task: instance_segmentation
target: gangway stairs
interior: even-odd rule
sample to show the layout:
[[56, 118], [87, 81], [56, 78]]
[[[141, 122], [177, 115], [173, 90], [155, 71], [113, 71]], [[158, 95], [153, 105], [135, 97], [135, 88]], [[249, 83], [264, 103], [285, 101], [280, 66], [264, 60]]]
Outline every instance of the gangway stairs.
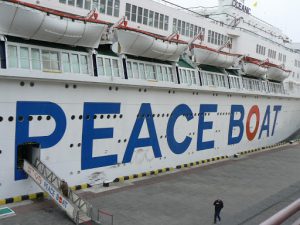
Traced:
[[76, 224], [101, 225], [98, 210], [93, 209], [92, 205], [81, 198], [73, 191], [69, 187], [68, 192], [68, 197], [64, 196], [60, 189], [60, 187], [62, 180], [54, 173], [43, 163], [38, 159], [35, 160], [35, 163], [31, 164], [26, 160], [24, 158], [23, 169], [35, 182], [40, 188], [46, 192], [49, 196], [71, 219]]

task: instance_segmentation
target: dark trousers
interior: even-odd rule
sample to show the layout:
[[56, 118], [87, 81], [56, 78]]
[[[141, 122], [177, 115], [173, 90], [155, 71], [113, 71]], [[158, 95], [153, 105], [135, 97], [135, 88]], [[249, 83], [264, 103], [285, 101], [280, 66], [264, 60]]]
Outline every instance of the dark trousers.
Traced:
[[220, 210], [216, 209], [215, 211], [214, 218], [214, 223], [218, 222], [217, 221], [217, 218], [220, 222], [221, 220], [220, 216], [221, 208]]

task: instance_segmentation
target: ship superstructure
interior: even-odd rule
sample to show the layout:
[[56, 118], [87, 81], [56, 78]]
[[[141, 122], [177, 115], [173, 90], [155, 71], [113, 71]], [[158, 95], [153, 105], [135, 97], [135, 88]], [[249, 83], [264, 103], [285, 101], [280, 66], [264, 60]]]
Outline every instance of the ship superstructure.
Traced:
[[300, 59], [299, 48], [276, 28], [252, 16], [249, 8], [240, 2], [224, 0], [214, 9], [186, 9], [166, 1], [138, 0], [83, 0], [37, 1], [1, 0], [0, 5], [0, 56], [1, 60], [0, 81], [0, 133], [2, 138], [0, 160], [0, 198], [36, 192], [39, 188], [28, 179], [19, 164], [23, 157], [19, 149], [24, 143], [33, 142], [40, 144], [39, 159], [56, 174], [73, 185], [84, 183], [110, 183], [117, 177], [168, 167], [214, 157], [230, 156], [246, 149], [255, 149], [274, 144], [286, 139], [299, 129], [299, 89]]

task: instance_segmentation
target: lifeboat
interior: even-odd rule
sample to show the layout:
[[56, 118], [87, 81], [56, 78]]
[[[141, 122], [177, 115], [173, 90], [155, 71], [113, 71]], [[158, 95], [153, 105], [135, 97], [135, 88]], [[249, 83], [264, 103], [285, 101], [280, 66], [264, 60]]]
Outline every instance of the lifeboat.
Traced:
[[107, 27], [107, 23], [103, 21], [97, 20], [97, 15], [95, 12], [92, 16], [83, 17], [47, 8], [33, 4], [16, 0], [8, 0], [6, 1], [0, 1], [0, 34], [13, 36], [42, 41], [47, 41], [53, 43], [67, 44], [67, 45], [97, 48], [100, 42], [102, 34]]
[[114, 28], [114, 38], [113, 51], [114, 51], [120, 54], [127, 54], [135, 56], [144, 57], [162, 60], [167, 61], [178, 61], [180, 56], [188, 47], [188, 43], [178, 39], [174, 37], [172, 38], [161, 36], [148, 32], [133, 28], [127, 26], [127, 25], [122, 24]]
[[191, 46], [191, 51], [195, 58], [195, 62], [199, 65], [207, 65], [219, 67], [228, 68], [234, 65], [239, 56], [239, 55], [216, 50], [217, 49], [210, 48], [206, 46], [198, 45], [194, 44], [192, 45]]
[[279, 66], [275, 64], [269, 63], [271, 62], [266, 62], [265, 65], [268, 66], [267, 75], [267, 79], [275, 81], [281, 82], [288, 78], [291, 72], [292, 71], [286, 70], [280, 66]]
[[259, 60], [249, 57], [244, 57], [242, 62], [242, 69], [245, 74], [248, 75], [259, 78], [264, 78], [268, 70], [267, 66]]

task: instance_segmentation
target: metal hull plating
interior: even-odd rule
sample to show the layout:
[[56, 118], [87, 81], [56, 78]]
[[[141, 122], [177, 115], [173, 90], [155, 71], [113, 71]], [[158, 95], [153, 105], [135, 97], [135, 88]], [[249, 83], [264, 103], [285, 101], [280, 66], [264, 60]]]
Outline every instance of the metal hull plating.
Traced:
[[[95, 77], [85, 78], [74, 82], [71, 77], [65, 76], [58, 79], [45, 75], [41, 76], [35, 75], [36, 78], [1, 78], [0, 87], [1, 92], [0, 99], [1, 112], [0, 133], [2, 138], [0, 161], [1, 168], [0, 175], [0, 198], [38, 192], [38, 187], [29, 179], [20, 179], [15, 164], [15, 154], [16, 145], [28, 136], [34, 141], [42, 140], [41, 160], [60, 177], [65, 179], [72, 185], [91, 182], [90, 178], [96, 175], [103, 182], [112, 180], [117, 177], [167, 167], [173, 167], [177, 165], [218, 156], [231, 155], [240, 151], [271, 145], [287, 138], [297, 130], [300, 124], [298, 99], [276, 96], [253, 94], [225, 91], [215, 91], [219, 95], [213, 95], [209, 88], [201, 87], [195, 89], [174, 84], [170, 85], [158, 84], [153, 85], [145, 81], [130, 82], [130, 81], [106, 80]], [[234, 120], [239, 121], [240, 114], [233, 110], [237, 105], [244, 110], [243, 120], [232, 127]], [[230, 144], [229, 135], [233, 138], [240, 136], [240, 141], [235, 144]], [[249, 112], [257, 105], [259, 116], [257, 117]], [[57, 131], [58, 123], [61, 127], [65, 117], [65, 131]], [[56, 115], [50, 110], [52, 106], [62, 109]], [[101, 137], [102, 128], [109, 129], [110, 134]], [[61, 137], [56, 140], [52, 135], [56, 132], [61, 132]], [[34, 110], [43, 111], [43, 115], [32, 115]], [[275, 110], [276, 106], [280, 106], [281, 110]], [[238, 126], [243, 126], [242, 134]], [[23, 80], [26, 85], [19, 85]], [[246, 123], [250, 115], [249, 124]], [[146, 83], [150, 85], [145, 88]], [[47, 109], [50, 103], [51, 107]]]

